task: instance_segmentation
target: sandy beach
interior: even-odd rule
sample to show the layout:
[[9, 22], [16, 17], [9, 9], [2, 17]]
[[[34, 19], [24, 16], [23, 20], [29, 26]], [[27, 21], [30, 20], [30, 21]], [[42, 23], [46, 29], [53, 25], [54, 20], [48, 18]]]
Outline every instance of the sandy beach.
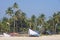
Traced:
[[47, 35], [49, 36], [45, 36], [35, 37], [0, 37], [0, 40], [60, 40], [60, 35]]

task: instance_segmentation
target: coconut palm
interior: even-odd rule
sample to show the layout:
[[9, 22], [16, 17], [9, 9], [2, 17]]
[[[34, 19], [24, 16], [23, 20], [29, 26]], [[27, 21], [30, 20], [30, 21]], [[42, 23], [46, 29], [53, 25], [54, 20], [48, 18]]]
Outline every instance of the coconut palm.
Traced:
[[3, 30], [2, 26], [3, 28], [2, 23], [2, 22], [0, 20], [0, 33], [2, 33], [2, 28]]
[[18, 8], [18, 4], [16, 3], [14, 3], [13, 7], [14, 13], [13, 17], [14, 21], [14, 33], [16, 28], [15, 25], [16, 25], [15, 22], [15, 17], [16, 19], [15, 12], [16, 12]]
[[60, 12], [56, 13], [55, 12], [53, 16], [54, 26], [54, 31], [56, 34], [56, 23], [58, 25], [60, 22]]
[[[37, 18], [37, 23], [38, 27], [39, 25], [42, 26], [41, 30], [42, 28], [41, 33], [44, 31], [45, 27], [44, 28], [45, 24], [45, 16], [46, 15], [42, 14]], [[40, 29], [39, 30], [40, 32]]]
[[9, 32], [9, 26], [7, 25], [8, 19], [9, 18], [3, 17], [2, 22], [3, 31], [5, 32]]
[[18, 8], [18, 4], [15, 2], [13, 6], [13, 8], [17, 9]]
[[45, 15], [43, 14], [42, 14], [38, 17], [37, 21], [39, 26], [40, 25], [43, 25], [45, 20]]
[[33, 30], [36, 30], [36, 17], [37, 16], [33, 15], [31, 17], [31, 25]]

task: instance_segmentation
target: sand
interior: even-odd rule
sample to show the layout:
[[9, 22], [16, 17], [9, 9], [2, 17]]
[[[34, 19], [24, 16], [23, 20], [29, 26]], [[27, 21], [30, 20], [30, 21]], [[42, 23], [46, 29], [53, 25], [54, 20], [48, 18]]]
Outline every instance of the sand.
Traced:
[[0, 37], [0, 40], [60, 40], [60, 35], [48, 35], [50, 36], [46, 36], [34, 37]]

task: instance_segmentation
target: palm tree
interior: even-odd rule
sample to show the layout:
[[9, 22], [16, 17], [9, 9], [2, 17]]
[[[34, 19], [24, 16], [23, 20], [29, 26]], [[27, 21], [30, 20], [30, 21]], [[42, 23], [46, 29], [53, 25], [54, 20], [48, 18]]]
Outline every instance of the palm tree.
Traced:
[[20, 18], [21, 22], [21, 26], [23, 30], [23, 33], [26, 28], [27, 30], [27, 25], [26, 21], [27, 23], [26, 14], [25, 13], [21, 11], [21, 17]]
[[15, 2], [13, 6], [14, 9], [17, 9], [18, 8], [18, 4]]
[[[7, 13], [10, 17], [11, 19], [13, 15], [13, 12], [12, 7], [9, 7], [6, 11], [6, 15]], [[11, 20], [10, 19], [6, 19], [9, 21], [5, 22], [10, 26], [8, 27], [10, 28], [11, 23], [10, 25]], [[9, 23], [10, 24], [8, 24], [8, 23]], [[10, 31], [9, 30], [9, 32], [10, 32]]]
[[56, 33], [56, 26], [55, 26], [58, 22], [59, 24], [59, 15], [58, 15], [55, 13], [54, 12], [53, 19], [53, 23], [54, 29], [54, 33]]
[[36, 30], [36, 16], [34, 15], [32, 15], [31, 18], [32, 29], [35, 30]]
[[[20, 10], [18, 10], [15, 12], [15, 16], [17, 17], [14, 18], [18, 20], [16, 21], [20, 21], [19, 23], [20, 27], [19, 25], [20, 29], [22, 29], [24, 32], [25, 26], [27, 26], [26, 14]], [[18, 24], [18, 23], [17, 22], [17, 24]]]
[[11, 7], [9, 7], [6, 11], [6, 15], [7, 13], [10, 17], [11, 15], [12, 17], [13, 11]]
[[2, 31], [2, 22], [0, 20], [0, 34]]
[[13, 7], [9, 7], [6, 11], [6, 15], [7, 14], [11, 17], [13, 17], [14, 21], [14, 33], [15, 31], [15, 18], [16, 20], [15, 12], [17, 11], [18, 7], [17, 3], [14, 3]]
[[51, 31], [52, 33], [54, 29], [52, 28], [54, 28], [53, 23], [54, 25], [53, 20], [53, 18], [52, 17], [47, 21], [46, 25], [46, 29]]
[[56, 28], [57, 30], [56, 25], [57, 23], [57, 26], [60, 22], [60, 12], [56, 13], [53, 14], [53, 15], [54, 27], [54, 31], [56, 34]]
[[9, 26], [7, 24], [8, 18], [4, 17], [3, 16], [2, 23], [3, 31], [5, 32], [9, 32]]
[[[45, 24], [44, 26], [45, 22], [45, 16], [46, 15], [42, 14], [37, 18], [37, 24], [38, 26], [41, 25], [39, 26], [43, 25], [42, 26], [41, 34], [44, 30], [44, 28]], [[40, 30], [40, 29], [39, 28], [39, 30]]]
[[14, 16], [13, 14], [14, 22], [14, 33], [16, 28], [15, 27], [16, 24], [15, 23], [15, 17], [16, 19], [15, 12], [16, 12], [18, 8], [18, 4], [16, 3], [15, 2], [13, 6], [14, 12]]
[[37, 21], [40, 23], [37, 25], [43, 25], [45, 20], [43, 19], [45, 19], [45, 15], [43, 14], [42, 14], [38, 17]]

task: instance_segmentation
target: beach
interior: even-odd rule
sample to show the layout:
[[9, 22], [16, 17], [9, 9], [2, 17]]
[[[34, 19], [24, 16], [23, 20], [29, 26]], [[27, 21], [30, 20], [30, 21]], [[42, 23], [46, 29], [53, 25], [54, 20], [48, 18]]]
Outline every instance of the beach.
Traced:
[[0, 40], [60, 40], [60, 35], [47, 35], [49, 36], [45, 36], [35, 37], [0, 37]]

